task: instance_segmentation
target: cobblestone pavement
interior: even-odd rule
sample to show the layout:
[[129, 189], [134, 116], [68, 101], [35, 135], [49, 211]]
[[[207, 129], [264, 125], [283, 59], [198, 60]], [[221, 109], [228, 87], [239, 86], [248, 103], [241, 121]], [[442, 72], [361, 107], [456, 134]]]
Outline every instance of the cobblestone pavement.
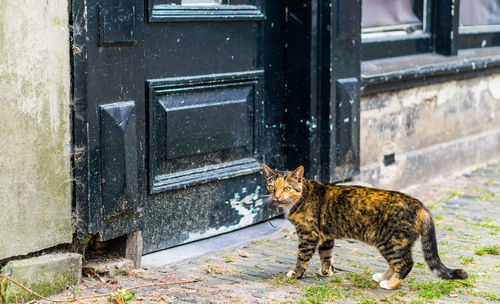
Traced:
[[153, 283], [200, 278], [200, 282], [163, 287], [152, 287], [137, 289], [130, 303], [153, 303], [157, 302], [178, 303], [379, 303], [485, 303], [500, 302], [500, 164], [493, 164], [458, 177], [452, 177], [404, 190], [410, 194], [421, 199], [434, 215], [437, 228], [440, 256], [448, 267], [463, 268], [471, 275], [466, 281], [450, 281], [440, 280], [429, 271], [423, 259], [419, 241], [414, 251], [415, 267], [400, 287], [394, 291], [381, 290], [370, 278], [373, 272], [383, 272], [386, 267], [385, 261], [375, 249], [356, 241], [346, 240], [337, 240], [334, 252], [336, 272], [331, 278], [320, 278], [316, 274], [319, 269], [319, 257], [315, 255], [302, 280], [283, 279], [284, 275], [295, 262], [297, 240], [293, 228], [284, 228], [265, 238], [244, 245], [158, 268], [146, 270], [133, 270], [129, 276], [119, 276], [111, 279], [103, 278], [106, 283], [85, 278], [79, 289], [80, 295], [85, 295], [116, 290], [118, 286], [127, 287], [145, 283]]

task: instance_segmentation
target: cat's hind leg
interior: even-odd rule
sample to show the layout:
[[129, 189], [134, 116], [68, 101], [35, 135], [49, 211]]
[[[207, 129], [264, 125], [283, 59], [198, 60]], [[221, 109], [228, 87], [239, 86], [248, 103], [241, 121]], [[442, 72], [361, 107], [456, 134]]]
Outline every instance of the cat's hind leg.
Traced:
[[392, 266], [389, 266], [385, 273], [376, 273], [372, 276], [372, 280], [378, 283], [385, 280], [389, 280], [392, 276], [394, 272], [394, 270]]
[[320, 277], [321, 276], [330, 276], [332, 275], [334, 271], [333, 264], [333, 257], [332, 253], [334, 246], [334, 240], [332, 239], [330, 240], [324, 240], [320, 241], [318, 248], [318, 252], [320, 257], [321, 263], [321, 268], [319, 272]]
[[399, 274], [395, 273], [389, 280], [384, 280], [379, 283], [379, 286], [384, 289], [391, 290], [396, 289], [400, 285], [403, 280], [401, 278], [400, 280]]
[[411, 250], [409, 250], [399, 257], [391, 259], [389, 262], [394, 271], [390, 279], [386, 279], [379, 282], [379, 286], [384, 289], [390, 289], [388, 290], [396, 289], [401, 283], [411, 270], [413, 266], [413, 262], [411, 252]]

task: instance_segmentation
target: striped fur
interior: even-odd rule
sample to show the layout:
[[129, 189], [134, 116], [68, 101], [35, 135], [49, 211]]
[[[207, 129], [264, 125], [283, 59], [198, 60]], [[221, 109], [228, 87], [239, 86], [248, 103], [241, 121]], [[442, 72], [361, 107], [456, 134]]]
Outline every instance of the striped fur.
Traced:
[[335, 239], [344, 238], [351, 238], [359, 240], [376, 247], [390, 265], [384, 274], [374, 274], [373, 279], [380, 283], [381, 288], [396, 289], [413, 267], [412, 248], [416, 240], [421, 237], [423, 253], [429, 268], [443, 279], [467, 279], [467, 273], [460, 269], [449, 269], [441, 261], [438, 254], [434, 224], [430, 213], [419, 200], [400, 192], [357, 186], [344, 186], [320, 183], [302, 178], [304, 171], [302, 166], [291, 172], [281, 172], [273, 170], [264, 164], [263, 166], [266, 179], [266, 188], [271, 200], [271, 207], [281, 207], [295, 228], [299, 239], [297, 262], [293, 271], [289, 272], [288, 276], [302, 277], [310, 259], [317, 249], [320, 256], [322, 267], [319, 274], [329, 275], [333, 272], [332, 251]]

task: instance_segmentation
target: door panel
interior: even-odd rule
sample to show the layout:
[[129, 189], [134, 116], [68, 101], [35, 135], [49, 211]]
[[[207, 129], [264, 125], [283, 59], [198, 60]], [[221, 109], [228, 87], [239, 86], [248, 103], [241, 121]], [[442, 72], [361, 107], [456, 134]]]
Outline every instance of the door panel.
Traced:
[[[148, 92], [148, 179], [149, 191], [145, 213], [146, 228], [143, 234], [145, 241], [144, 251], [148, 252], [220, 233], [255, 223], [264, 219], [260, 195], [262, 179], [260, 172], [263, 153], [261, 146], [263, 123], [262, 113], [265, 100], [263, 89], [263, 14], [256, 4], [205, 6], [192, 6], [172, 5], [171, 1], [149, 1], [149, 20], [145, 25], [145, 76]], [[158, 218], [163, 222], [158, 225]]]
[[262, 104], [255, 101], [261, 92], [261, 71], [235, 74], [222, 74], [199, 77], [188, 77], [149, 82], [149, 115], [149, 151], [150, 193], [156, 193], [182, 187], [258, 172], [261, 168], [258, 159], [258, 147], [259, 135], [262, 122], [261, 113]]
[[261, 64], [258, 60], [257, 54], [259, 47], [259, 36], [262, 36], [260, 22], [226, 22], [220, 21], [215, 23], [207, 22], [185, 22], [151, 23], [147, 25], [147, 33], [151, 38], [146, 41], [146, 63], [148, 80], [160, 79], [170, 77], [218, 74], [223, 73], [233, 73], [256, 70]]
[[128, 101], [102, 105], [100, 108], [101, 125], [100, 125], [102, 177], [101, 178], [102, 189], [103, 215], [104, 220], [127, 213], [134, 213], [136, 208], [139, 190], [138, 187], [138, 170], [137, 165], [138, 159], [136, 147], [137, 140], [136, 131], [135, 101]]
[[233, 177], [221, 182], [208, 182], [189, 187], [172, 190], [154, 195], [148, 202], [148, 207], [145, 214], [146, 224], [143, 229], [146, 247], [145, 252], [149, 252], [204, 238], [247, 226], [260, 221], [265, 218], [265, 211], [262, 207], [262, 182], [260, 174], [247, 174], [237, 178]]

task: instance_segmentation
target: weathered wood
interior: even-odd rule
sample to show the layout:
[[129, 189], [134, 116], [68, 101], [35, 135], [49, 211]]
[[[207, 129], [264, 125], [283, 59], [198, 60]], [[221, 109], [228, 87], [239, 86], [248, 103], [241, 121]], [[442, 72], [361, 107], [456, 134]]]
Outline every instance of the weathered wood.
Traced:
[[134, 263], [134, 268], [140, 268], [141, 266], [143, 244], [142, 231], [138, 231], [127, 235], [127, 237], [125, 247], [125, 258], [132, 260]]

